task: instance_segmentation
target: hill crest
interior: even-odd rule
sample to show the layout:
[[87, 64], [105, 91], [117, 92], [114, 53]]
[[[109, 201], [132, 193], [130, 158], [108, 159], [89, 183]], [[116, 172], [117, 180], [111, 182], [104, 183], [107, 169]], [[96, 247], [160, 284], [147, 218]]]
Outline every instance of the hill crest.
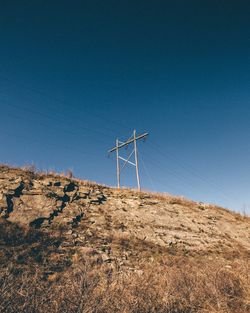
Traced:
[[250, 219], [241, 215], [219, 207], [195, 202], [178, 197], [167, 195], [142, 192], [128, 189], [118, 189], [80, 180], [52, 174], [34, 173], [32, 171], [0, 166], [0, 212], [2, 220], [24, 226], [42, 230], [46, 232], [60, 232], [64, 237], [62, 245], [74, 248], [78, 254], [93, 250], [103, 259], [110, 262], [119, 262], [123, 264], [130, 264], [131, 260], [140, 258], [144, 255], [152, 256], [166, 252], [171, 253], [180, 252], [184, 254], [215, 254], [228, 253], [248, 255], [250, 250]]

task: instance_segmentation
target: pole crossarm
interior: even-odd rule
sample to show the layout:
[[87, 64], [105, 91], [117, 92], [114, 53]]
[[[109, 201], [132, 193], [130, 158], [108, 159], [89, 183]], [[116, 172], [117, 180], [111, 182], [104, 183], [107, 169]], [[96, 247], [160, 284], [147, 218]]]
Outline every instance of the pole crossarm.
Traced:
[[134, 142], [135, 139], [136, 140], [144, 138], [149, 135], [147, 134], [149, 133], [145, 133], [143, 134], [138, 136], [134, 139], [134, 138], [127, 141], [122, 144], [115, 147], [109, 150], [108, 152], [111, 153], [133, 142]]

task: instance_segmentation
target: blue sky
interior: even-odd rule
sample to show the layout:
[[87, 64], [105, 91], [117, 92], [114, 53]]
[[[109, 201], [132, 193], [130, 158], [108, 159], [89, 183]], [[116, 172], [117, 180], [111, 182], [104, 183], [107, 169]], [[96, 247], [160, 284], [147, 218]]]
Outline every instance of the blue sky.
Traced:
[[[113, 146], [117, 137], [123, 140], [131, 136], [133, 128], [140, 132], [149, 131], [148, 141], [139, 143], [140, 168], [143, 189], [167, 192], [200, 201], [216, 203], [240, 211], [250, 211], [250, 111], [249, 76], [250, 24], [249, 20], [250, 6], [249, 1], [99, 1], [39, 1], [0, 1], [0, 143], [1, 147], [0, 162], [19, 166], [34, 162], [38, 168], [60, 171], [72, 168], [76, 176], [112, 185], [116, 185], [115, 156], [107, 157], [107, 150]], [[134, 169], [128, 167], [122, 174], [122, 185], [134, 187], [136, 183]], [[124, 150], [124, 156], [130, 151]]]

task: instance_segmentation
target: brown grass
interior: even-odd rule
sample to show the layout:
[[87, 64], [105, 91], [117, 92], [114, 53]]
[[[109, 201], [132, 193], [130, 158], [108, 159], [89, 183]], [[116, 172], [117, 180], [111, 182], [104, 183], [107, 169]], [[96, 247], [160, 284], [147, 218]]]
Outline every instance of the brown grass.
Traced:
[[165, 313], [190, 313], [197, 312], [201, 313], [210, 312], [245, 313], [250, 311], [250, 283], [249, 268], [245, 262], [238, 261], [226, 266], [217, 261], [209, 262], [203, 262], [187, 259], [172, 260], [155, 264], [145, 263], [140, 270], [126, 270], [119, 272], [104, 265], [94, 265], [88, 262], [76, 268], [72, 268], [59, 278], [57, 275], [51, 275], [47, 281], [42, 281], [38, 271], [33, 273], [25, 272], [21, 274], [15, 273], [14, 267], [1, 272], [0, 285], [0, 311], [8, 313], [21, 312], [25, 313], [38, 312], [55, 313], [60, 312], [73, 313], [112, 313], [116, 312], [127, 313], [133, 312], [138, 313], [150, 312]]
[[[139, 262], [135, 260], [131, 267], [119, 267], [114, 264], [101, 263], [96, 259], [84, 255], [78, 263], [74, 263], [74, 251], [69, 249], [60, 249], [60, 243], [64, 240], [60, 232], [53, 234], [30, 228], [24, 228], [4, 220], [0, 224], [0, 312], [5, 313], [110, 313], [243, 313], [250, 312], [250, 278], [249, 257], [235, 254], [236, 246], [230, 250], [233, 255], [229, 258], [225, 253], [219, 256], [211, 254], [187, 256], [174, 253], [170, 251], [161, 251], [159, 258], [154, 261], [151, 257], [158, 248], [156, 245], [138, 242], [132, 238], [118, 238], [115, 243], [125, 250], [128, 245], [130, 250], [141, 257]], [[133, 193], [136, 197], [164, 200], [172, 204], [179, 204], [192, 207], [202, 205], [181, 197], [174, 197], [170, 195], [140, 192], [124, 188], [120, 193]], [[47, 175], [43, 173], [37, 173], [35, 169], [26, 169], [33, 175]], [[83, 184], [91, 186], [96, 183], [79, 181]], [[58, 174], [51, 173], [54, 178]], [[237, 215], [239, 219], [244, 217]]]
[[[37, 230], [27, 229], [8, 222], [1, 222], [0, 235], [1, 252], [5, 250], [8, 254], [8, 260], [1, 257], [0, 268], [0, 312], [5, 313], [105, 313], [220, 313], [245, 313], [250, 312], [250, 272], [249, 259], [239, 256], [227, 260], [221, 256], [189, 256], [164, 254], [164, 256], [154, 261], [147, 255], [142, 256], [139, 263], [134, 262], [133, 268], [119, 268], [112, 264], [101, 263], [86, 254], [81, 261], [72, 265], [72, 255], [61, 255], [59, 250], [57, 255], [57, 241], [62, 237], [55, 237]], [[133, 246], [137, 253], [141, 253], [138, 248], [134, 242]]]

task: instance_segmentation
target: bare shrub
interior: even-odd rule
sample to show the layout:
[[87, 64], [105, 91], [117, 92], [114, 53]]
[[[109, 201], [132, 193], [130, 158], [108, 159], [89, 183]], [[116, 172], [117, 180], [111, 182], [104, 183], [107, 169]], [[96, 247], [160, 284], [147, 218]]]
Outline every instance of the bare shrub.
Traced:
[[34, 163], [26, 165], [25, 164], [22, 168], [23, 170], [31, 173], [35, 174], [37, 171], [36, 167]]
[[68, 169], [66, 173], [66, 177], [71, 178], [73, 178], [73, 170], [72, 169]]

